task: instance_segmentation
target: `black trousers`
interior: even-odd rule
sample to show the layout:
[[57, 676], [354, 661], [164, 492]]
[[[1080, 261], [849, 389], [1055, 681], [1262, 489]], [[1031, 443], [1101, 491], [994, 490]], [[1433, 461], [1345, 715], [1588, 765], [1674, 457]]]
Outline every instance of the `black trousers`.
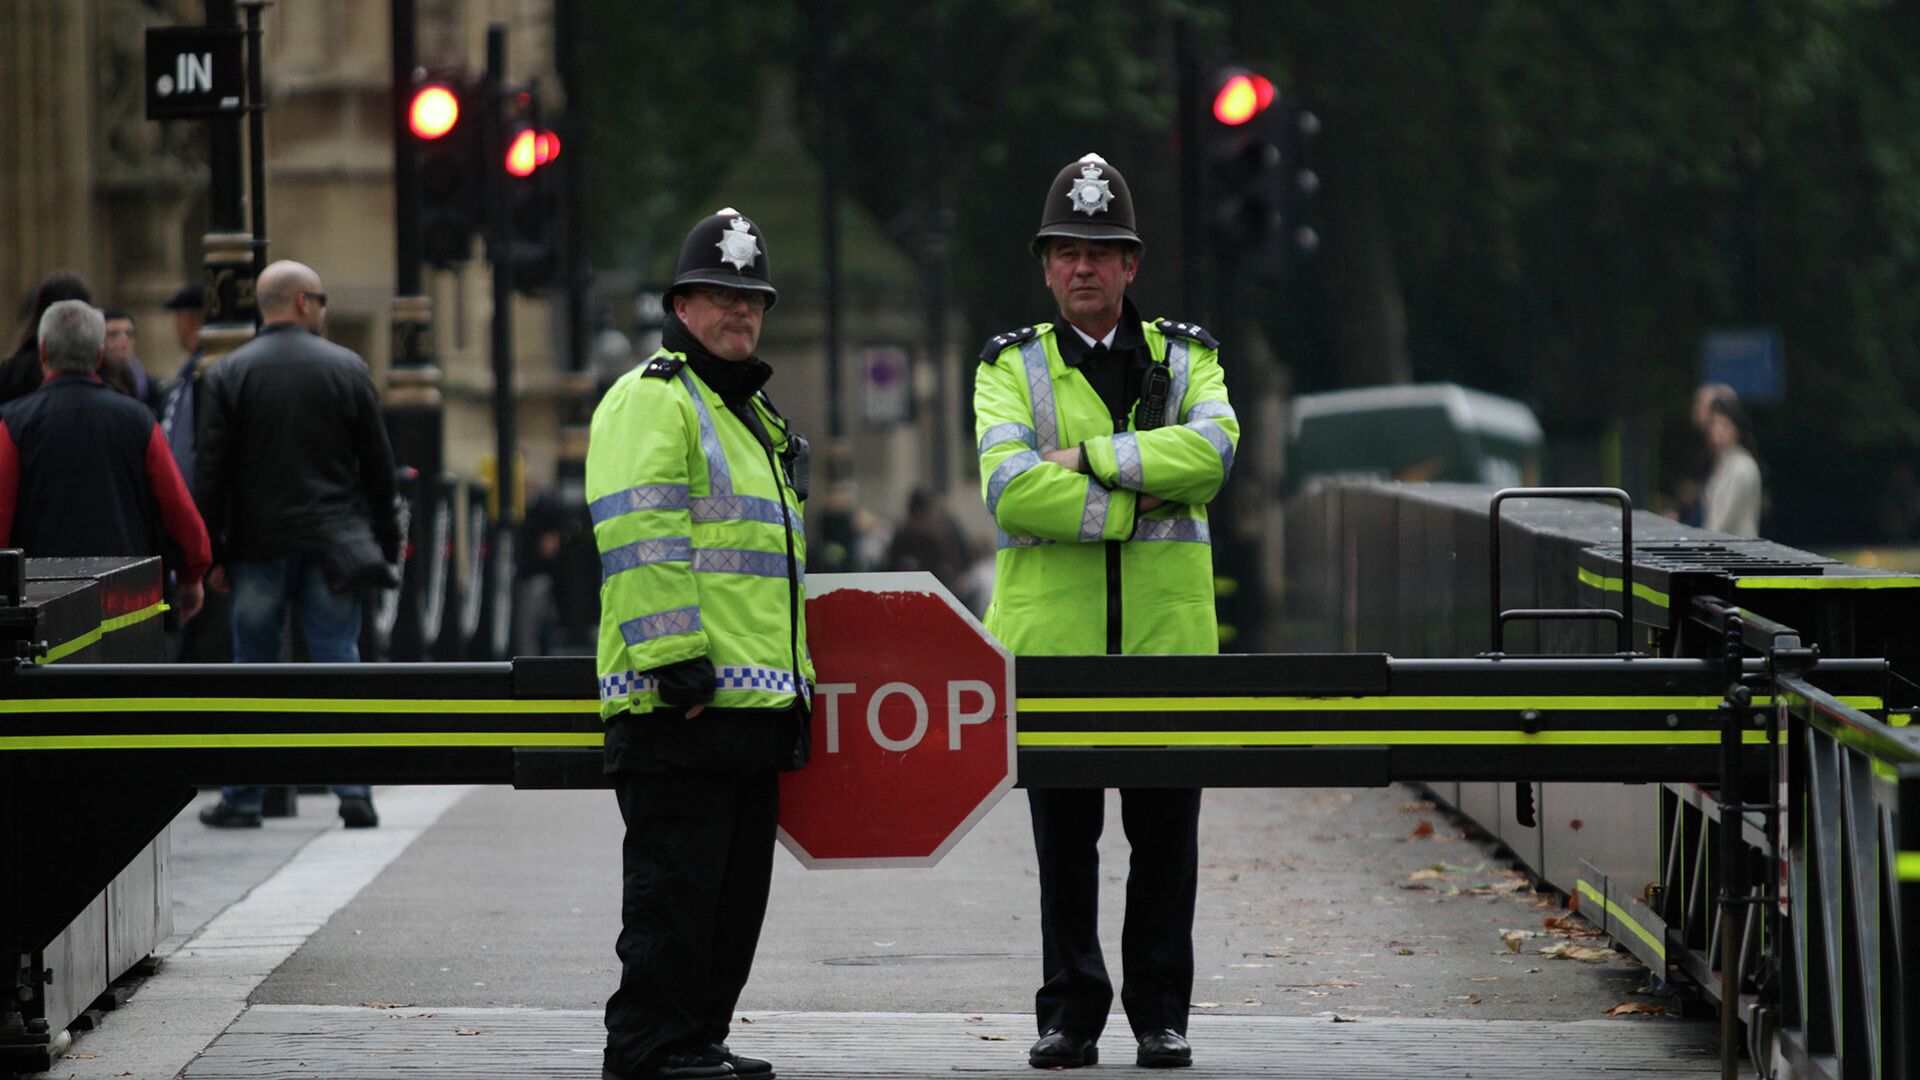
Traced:
[[[1194, 970], [1192, 931], [1197, 879], [1197, 827], [1202, 793], [1198, 788], [1120, 789], [1123, 826], [1131, 848], [1122, 942], [1123, 986], [1120, 998], [1136, 1038], [1155, 1029], [1186, 1032]], [[1114, 995], [1098, 938], [1098, 841], [1104, 825], [1105, 789], [1031, 789], [1029, 793], [1040, 878], [1044, 981], [1035, 998], [1038, 1031], [1062, 1028], [1092, 1039], [1103, 1031]]]
[[624, 821], [622, 928], [615, 947], [622, 964], [621, 984], [606, 1006], [606, 1066], [621, 1072], [649, 1072], [667, 1054], [725, 1041], [738, 997], [748, 979], [768, 900], [778, 809], [777, 773], [770, 770], [740, 773], [619, 771], [611, 774]]

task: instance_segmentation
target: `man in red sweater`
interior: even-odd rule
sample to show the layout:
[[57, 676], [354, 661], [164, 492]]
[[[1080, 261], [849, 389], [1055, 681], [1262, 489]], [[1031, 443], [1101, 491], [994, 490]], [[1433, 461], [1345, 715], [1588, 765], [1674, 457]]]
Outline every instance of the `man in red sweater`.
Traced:
[[[202, 580], [212, 562], [208, 534], [151, 410], [107, 386], [97, 375], [103, 356], [105, 325], [102, 313], [85, 302], [71, 299], [50, 306], [39, 323], [38, 342], [44, 380], [37, 390], [0, 408], [0, 545], [24, 549], [29, 557], [178, 555], [176, 601], [183, 622], [198, 612], [203, 600]], [[164, 541], [170, 539], [177, 552], [167, 553]]]

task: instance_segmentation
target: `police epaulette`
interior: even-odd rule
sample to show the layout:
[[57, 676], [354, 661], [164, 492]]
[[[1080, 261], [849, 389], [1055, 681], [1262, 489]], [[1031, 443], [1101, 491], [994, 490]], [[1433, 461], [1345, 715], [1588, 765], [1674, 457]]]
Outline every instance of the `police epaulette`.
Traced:
[[1172, 336], [1181, 336], [1197, 341], [1208, 349], [1219, 349], [1219, 342], [1200, 326], [1196, 324], [1176, 321], [1164, 318], [1155, 320], [1155, 325], [1165, 334]]
[[660, 354], [651, 359], [642, 373], [643, 377], [663, 378], [668, 379], [675, 377], [686, 362], [684, 357], [670, 354]]
[[1031, 339], [1039, 332], [1039, 327], [1031, 325], [997, 335], [989, 339], [978, 356], [983, 363], [993, 363], [1003, 350], [1011, 346], [1016, 345]]

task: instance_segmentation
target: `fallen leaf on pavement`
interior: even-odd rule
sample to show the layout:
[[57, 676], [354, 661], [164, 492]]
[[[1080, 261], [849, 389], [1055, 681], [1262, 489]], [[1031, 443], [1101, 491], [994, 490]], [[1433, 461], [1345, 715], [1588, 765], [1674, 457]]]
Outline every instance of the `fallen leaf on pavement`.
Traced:
[[1670, 1010], [1668, 1006], [1637, 1002], [1625, 1002], [1606, 1010], [1605, 1015], [1612, 1017], [1637, 1014], [1648, 1015], [1666, 1015]]
[[1444, 879], [1445, 875], [1442, 871], [1431, 868], [1425, 868], [1414, 872], [1408, 876], [1410, 881], [1418, 881]]
[[968, 1022], [983, 1022], [985, 1018], [981, 1015], [970, 1015], [964, 1018]]
[[1010, 1036], [1005, 1035], [983, 1034], [977, 1037], [983, 1041], [1008, 1041]]
[[1509, 951], [1517, 953], [1521, 951], [1524, 943], [1527, 939], [1546, 936], [1536, 931], [1507, 929], [1501, 931], [1501, 939]]
[[1422, 819], [1411, 835], [1411, 839], [1425, 839], [1433, 836], [1437, 830], [1430, 819]]
[[1613, 954], [1611, 949], [1575, 945], [1570, 942], [1558, 942], [1539, 951], [1541, 955], [1550, 958], [1566, 958], [1588, 963], [1602, 963], [1612, 958]]
[[455, 1028], [455, 1036], [476, 1036], [482, 1033], [479, 1029], [461, 1028]]

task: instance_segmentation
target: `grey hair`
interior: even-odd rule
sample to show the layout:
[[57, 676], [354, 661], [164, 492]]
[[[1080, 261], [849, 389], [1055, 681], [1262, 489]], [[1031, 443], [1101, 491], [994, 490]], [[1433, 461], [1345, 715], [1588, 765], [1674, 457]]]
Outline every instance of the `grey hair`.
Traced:
[[45, 352], [47, 365], [55, 371], [91, 373], [97, 368], [104, 342], [105, 322], [102, 312], [84, 300], [64, 300], [51, 305], [42, 316], [38, 329], [38, 339]]

